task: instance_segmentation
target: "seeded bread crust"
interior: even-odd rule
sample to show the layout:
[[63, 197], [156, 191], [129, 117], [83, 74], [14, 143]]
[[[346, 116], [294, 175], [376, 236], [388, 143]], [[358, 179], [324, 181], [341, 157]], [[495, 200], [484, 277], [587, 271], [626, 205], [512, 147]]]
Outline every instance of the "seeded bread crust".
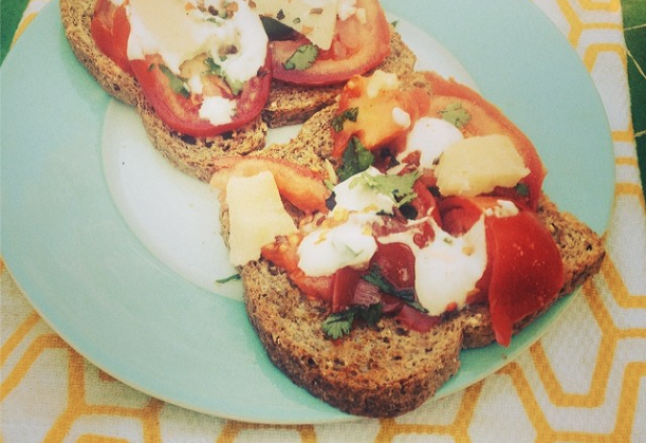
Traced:
[[[348, 337], [336, 342], [326, 339], [320, 326], [329, 312], [323, 303], [305, 297], [281, 269], [261, 258], [240, 268], [245, 295], [244, 299], [248, 316], [271, 361], [296, 384], [335, 407], [350, 414], [372, 417], [393, 417], [415, 409], [432, 396], [460, 368], [459, 354], [461, 349], [482, 347], [490, 344], [495, 340], [488, 307], [484, 305], [471, 306], [445, 318], [441, 324], [427, 333], [409, 331], [392, 318], [382, 318], [374, 329], [363, 325], [356, 326]], [[560, 292], [561, 296], [568, 294], [599, 270], [605, 254], [602, 238], [571, 214], [560, 211], [544, 194], [539, 202], [538, 215], [557, 243], [565, 268], [565, 283]], [[334, 114], [335, 105], [318, 113], [305, 123], [299, 134], [290, 144], [270, 146], [255, 154], [286, 159], [315, 170], [325, 171], [323, 164], [331, 151], [332, 138], [328, 123]], [[221, 224], [224, 240], [228, 238], [228, 211], [224, 201], [221, 206]], [[541, 314], [537, 313], [514, 326], [517, 333]], [[288, 205], [288, 209], [297, 220], [300, 214]]]

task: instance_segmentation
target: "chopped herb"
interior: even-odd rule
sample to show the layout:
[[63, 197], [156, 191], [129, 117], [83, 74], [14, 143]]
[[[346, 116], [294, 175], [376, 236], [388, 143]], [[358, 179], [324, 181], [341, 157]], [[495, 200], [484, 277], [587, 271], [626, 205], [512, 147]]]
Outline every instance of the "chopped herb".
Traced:
[[241, 278], [242, 277], [238, 274], [234, 274], [230, 276], [225, 278], [216, 280], [216, 283], [221, 284], [225, 284], [231, 281], [240, 280]]
[[526, 197], [530, 196], [529, 195], [529, 188], [527, 184], [525, 183], [518, 183], [515, 187], [516, 192], [521, 196]]
[[317, 59], [318, 53], [318, 49], [315, 45], [310, 43], [310, 44], [303, 45], [298, 48], [282, 66], [287, 70], [305, 70], [311, 67]]
[[[207, 69], [203, 74], [211, 75], [215, 75], [222, 78], [226, 83], [231, 90], [233, 95], [238, 95], [244, 86], [244, 82], [232, 79], [225, 73], [220, 65], [218, 65], [212, 57], [209, 57], [204, 60], [204, 64], [206, 65]], [[226, 56], [220, 57], [220, 59], [223, 63], [226, 59]]]
[[296, 17], [293, 21], [293, 24], [298, 25], [296, 24], [300, 24], [301, 20], [301, 19], [297, 17], [297, 19]]
[[333, 128], [335, 132], [342, 132], [344, 124], [346, 120], [353, 121], [351, 122], [356, 122], [358, 115], [358, 111], [359, 111], [358, 107], [355, 107], [344, 110], [340, 115], [334, 117], [331, 122]]
[[408, 289], [402, 290], [398, 289], [384, 277], [379, 266], [375, 264], [370, 267], [368, 274], [364, 275], [362, 279], [375, 286], [383, 292], [387, 293], [400, 299], [408, 305], [421, 312], [426, 313], [429, 311], [422, 306], [419, 302], [415, 300], [415, 293], [413, 289]]
[[342, 156], [342, 166], [336, 171], [340, 181], [343, 181], [354, 175], [367, 169], [371, 166], [374, 160], [374, 155], [363, 146], [361, 142], [357, 137], [352, 137]]
[[391, 196], [398, 207], [410, 203], [417, 195], [413, 190], [413, 186], [415, 182], [421, 175], [421, 171], [415, 171], [402, 175], [378, 175], [374, 176], [365, 172], [354, 179], [350, 185], [350, 189], [360, 184], [364, 184], [374, 189], [383, 194]]
[[391, 22], [391, 26], [394, 28], [396, 28], [399, 22], [399, 20], [394, 20], [396, 21]]
[[370, 327], [374, 327], [382, 315], [382, 307], [381, 302], [367, 306], [353, 306], [343, 311], [331, 314], [325, 319], [322, 325], [323, 331], [328, 339], [339, 339], [349, 334], [355, 317], [363, 318]]
[[212, 57], [207, 57], [204, 61], [205, 66], [206, 64], [207, 70], [205, 74], [221, 76], [223, 72], [221, 66], [216, 63]]
[[186, 98], [190, 98], [190, 91], [186, 83], [186, 79], [183, 78], [174, 74], [167, 66], [159, 64], [158, 66], [161, 71], [169, 80], [171, 89], [176, 93], [181, 95]]
[[439, 111], [443, 119], [448, 122], [460, 129], [465, 125], [471, 120], [471, 116], [468, 110], [464, 109], [461, 102], [455, 102], [450, 104], [443, 110]]
[[285, 14], [283, 10], [284, 9], [280, 9], [277, 14], [276, 16], [277, 20], [283, 20], [285, 18]]

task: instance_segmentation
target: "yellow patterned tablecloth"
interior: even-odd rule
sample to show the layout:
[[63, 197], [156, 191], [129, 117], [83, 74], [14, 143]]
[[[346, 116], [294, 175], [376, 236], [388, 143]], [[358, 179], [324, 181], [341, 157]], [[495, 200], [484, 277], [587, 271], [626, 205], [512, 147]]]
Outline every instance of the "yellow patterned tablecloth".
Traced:
[[[0, 396], [1, 418], [0, 443], [61, 442], [91, 443], [160, 442], [230, 442], [273, 441], [319, 443], [344, 441], [369, 442], [646, 442], [646, 209], [639, 177], [634, 134], [631, 121], [626, 70], [627, 58], [619, 0], [535, 0], [535, 4], [548, 15], [576, 50], [599, 90], [611, 125], [617, 176], [615, 209], [607, 235], [608, 256], [599, 275], [585, 285], [584, 290], [550, 332], [528, 352], [492, 376], [466, 390], [430, 404], [397, 419], [363, 420], [344, 424], [280, 426], [246, 424], [210, 417], [167, 404], [131, 389], [103, 373], [70, 348], [33, 310], [3, 266], [1, 273], [1, 303]], [[18, 37], [47, 0], [31, 0], [18, 29]]]

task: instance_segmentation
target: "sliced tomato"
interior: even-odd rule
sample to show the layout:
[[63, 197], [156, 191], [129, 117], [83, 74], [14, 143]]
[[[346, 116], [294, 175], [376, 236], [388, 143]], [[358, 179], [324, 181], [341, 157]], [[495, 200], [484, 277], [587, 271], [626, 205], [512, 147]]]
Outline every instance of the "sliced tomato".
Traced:
[[441, 317], [428, 315], [408, 305], [403, 305], [399, 313], [397, 314], [396, 319], [406, 326], [407, 328], [418, 332], [425, 333], [429, 331], [434, 327], [441, 323]]
[[378, 0], [357, 0], [356, 5], [357, 9], [365, 11], [365, 21], [356, 14], [343, 21], [337, 20], [334, 39], [331, 48], [326, 51], [320, 51], [316, 61], [310, 68], [301, 70], [285, 68], [285, 63], [296, 51], [299, 47], [312, 43], [304, 37], [294, 40], [273, 41], [270, 45], [273, 61], [273, 74], [275, 78], [286, 82], [303, 85], [324, 85], [344, 82], [354, 75], [365, 73], [379, 65], [390, 52], [390, 29], [384, 12]]
[[508, 136], [512, 141], [517, 151], [523, 159], [525, 165], [531, 173], [519, 182], [527, 186], [527, 202], [531, 209], [536, 209], [546, 171], [540, 158], [534, 146], [525, 134], [494, 105], [486, 100], [475, 91], [464, 85], [457, 83], [452, 79], [448, 80], [435, 73], [429, 72], [424, 75], [432, 86], [433, 94], [429, 112], [429, 116], [438, 117], [448, 106], [459, 102], [471, 117], [470, 121], [463, 126], [463, 131], [472, 136], [495, 134], [502, 134]]
[[333, 277], [311, 277], [306, 275], [298, 266], [299, 257], [297, 251], [298, 243], [284, 237], [278, 237], [276, 242], [262, 247], [261, 252], [263, 258], [270, 261], [287, 272], [289, 277], [304, 294], [310, 298], [322, 300], [329, 304], [332, 304], [331, 291], [331, 287], [334, 282]]
[[[371, 77], [355, 76], [346, 83], [339, 100], [339, 106], [337, 114], [342, 121], [342, 129], [332, 128], [334, 139], [333, 155], [339, 157], [344, 153], [350, 139], [354, 136], [358, 137], [366, 149], [373, 150], [380, 148], [402, 136], [409, 129], [409, 125], [403, 125], [393, 113], [396, 108], [410, 117], [411, 123], [428, 112], [429, 98], [428, 93], [420, 88], [415, 88], [405, 91], [398, 89], [382, 89], [376, 96], [372, 96], [368, 93]], [[356, 119], [343, 118], [345, 113], [356, 109]]]
[[558, 249], [549, 232], [532, 211], [524, 211], [515, 216], [499, 218], [489, 216], [486, 221], [487, 231], [487, 241], [491, 243], [492, 257], [490, 281], [488, 289], [488, 297], [493, 328], [497, 342], [504, 346], [509, 345], [515, 324], [526, 317], [536, 313], [551, 303], [557, 296], [564, 282], [564, 274], [562, 260]]
[[91, 34], [98, 48], [121, 68], [125, 72], [132, 75], [133, 74], [127, 54], [127, 44], [130, 31], [130, 25], [127, 16], [126, 8], [127, 2], [123, 2], [119, 7], [109, 0], [97, 0], [91, 24]]
[[264, 171], [270, 171], [273, 175], [281, 196], [303, 211], [309, 213], [316, 211], [327, 212], [326, 201], [331, 193], [324, 183], [321, 175], [307, 168], [284, 160], [257, 156], [230, 156], [213, 159], [214, 174], [210, 183], [218, 189], [225, 189], [229, 178], [233, 176], [252, 176]]
[[400, 243], [378, 243], [378, 247], [371, 261], [371, 265], [377, 265], [381, 271], [381, 275], [399, 290], [414, 289], [415, 283], [415, 258], [410, 248], [406, 244]]
[[169, 76], [163, 70], [164, 63], [160, 55], [147, 55], [145, 59], [131, 60], [131, 66], [146, 98], [153, 107], [157, 115], [172, 129], [182, 133], [198, 137], [209, 137], [219, 135], [233, 130], [254, 120], [263, 108], [267, 99], [271, 80], [270, 69], [270, 58], [268, 54], [265, 64], [259, 71], [257, 76], [247, 81], [238, 97], [231, 94], [227, 84], [216, 76], [208, 76], [211, 82], [220, 83], [220, 87], [210, 89], [220, 91], [220, 95], [228, 99], [235, 99], [237, 103], [236, 110], [231, 122], [218, 125], [213, 124], [199, 115], [200, 107], [204, 96], [193, 94], [183, 94], [179, 91], [173, 90]]
[[331, 306], [332, 312], [339, 312], [349, 307], [354, 299], [358, 284], [361, 280], [361, 272], [350, 267], [345, 267], [336, 271], [333, 277], [331, 300]]

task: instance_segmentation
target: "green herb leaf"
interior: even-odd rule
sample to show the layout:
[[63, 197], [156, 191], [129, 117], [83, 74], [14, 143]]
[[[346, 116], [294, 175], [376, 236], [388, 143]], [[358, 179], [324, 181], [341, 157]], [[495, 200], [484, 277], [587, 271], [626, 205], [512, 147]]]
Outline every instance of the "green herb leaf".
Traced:
[[521, 196], [526, 197], [530, 196], [529, 195], [529, 188], [527, 184], [525, 183], [518, 183], [515, 187], [516, 192]]
[[216, 280], [216, 283], [221, 284], [225, 284], [231, 281], [233, 281], [240, 280], [241, 278], [240, 274], [234, 274], [230, 276], [225, 278]]
[[355, 314], [355, 309], [351, 308], [344, 311], [331, 314], [323, 321], [322, 328], [324, 333], [328, 338], [336, 340], [350, 333]]
[[186, 79], [183, 78], [174, 74], [167, 66], [159, 64], [158, 66], [161, 71], [169, 80], [171, 89], [176, 93], [181, 95], [186, 98], [190, 98], [190, 91], [186, 83]]
[[[210, 75], [215, 75], [223, 79], [231, 90], [233, 95], [238, 95], [244, 86], [244, 82], [237, 80], [232, 79], [225, 73], [220, 65], [218, 65], [212, 57], [209, 57], [204, 60], [207, 69], [203, 74]], [[219, 59], [223, 62], [226, 60], [225, 55]]]
[[218, 65], [212, 57], [209, 57], [204, 60], [204, 64], [205, 64], [207, 69], [204, 73], [208, 75], [213, 75], [222, 76], [223, 71], [220, 65]]
[[367, 306], [353, 306], [343, 311], [331, 314], [323, 321], [322, 327], [323, 331], [327, 338], [336, 340], [350, 333], [354, 319], [358, 317], [366, 321], [369, 327], [375, 327], [376, 323], [381, 319], [383, 311], [381, 302]]
[[343, 181], [360, 172], [364, 171], [370, 167], [374, 160], [374, 155], [364, 147], [360, 140], [356, 137], [352, 137], [342, 156], [342, 166], [336, 171], [340, 181]]
[[399, 290], [383, 276], [381, 269], [378, 265], [374, 264], [370, 268], [368, 274], [364, 275], [362, 279], [375, 286], [383, 292], [387, 293], [400, 299], [408, 305], [421, 312], [426, 313], [429, 311], [422, 306], [419, 302], [415, 300], [415, 294], [413, 289]]
[[282, 66], [287, 70], [305, 70], [311, 67], [317, 59], [318, 53], [318, 49], [315, 45], [310, 43], [310, 44], [303, 45], [298, 48]]
[[335, 132], [342, 132], [344, 124], [346, 120], [353, 121], [351, 122], [356, 122], [358, 114], [358, 107], [354, 107], [346, 110], [339, 115], [334, 117], [331, 122], [333, 128]]
[[397, 207], [411, 202], [417, 195], [413, 190], [413, 186], [415, 182], [421, 175], [421, 171], [414, 171], [403, 175], [380, 175], [374, 176], [368, 173], [364, 173], [356, 177], [350, 184], [350, 189], [360, 184], [364, 184], [386, 195], [390, 195]]
[[448, 122], [460, 129], [465, 125], [471, 120], [471, 115], [467, 110], [463, 108], [461, 102], [455, 102], [450, 104], [443, 110], [439, 111], [443, 119]]

